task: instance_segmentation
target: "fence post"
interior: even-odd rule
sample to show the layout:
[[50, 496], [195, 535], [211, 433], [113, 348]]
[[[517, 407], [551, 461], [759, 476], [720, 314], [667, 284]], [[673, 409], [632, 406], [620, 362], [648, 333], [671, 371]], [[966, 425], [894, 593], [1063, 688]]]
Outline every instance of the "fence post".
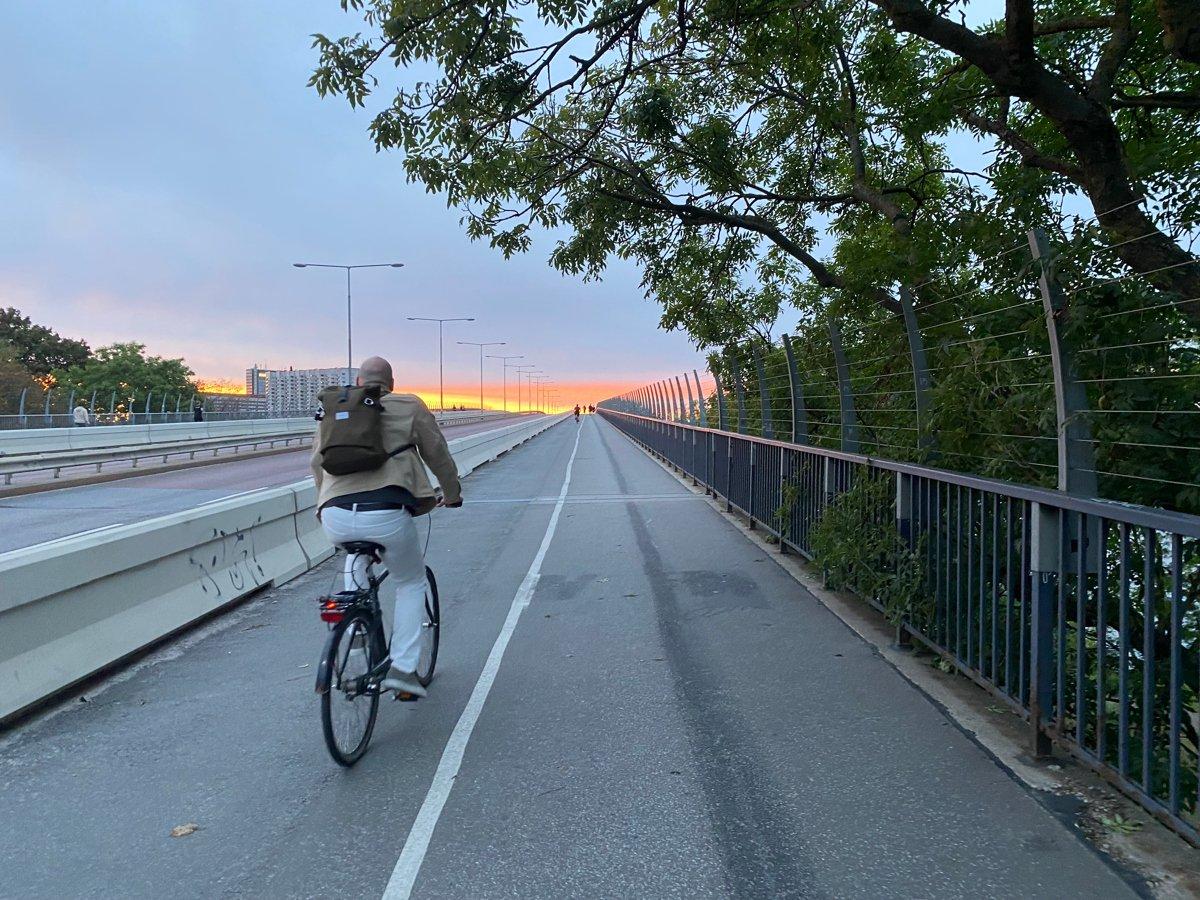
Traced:
[[66, 409], [69, 416], [71, 416], [71, 422], [73, 426], [73, 414], [75, 395], [76, 391], [72, 389], [69, 394]]
[[714, 387], [716, 398], [718, 417], [718, 430], [723, 431], [728, 431], [728, 421], [725, 400], [725, 390], [722, 386], [719, 376], [714, 372]]
[[24, 387], [21, 391], [19, 398], [18, 409], [18, 415], [21, 426], [24, 427], [26, 423], [25, 407], [28, 387]]
[[89, 407], [90, 413], [94, 420], [96, 412], [96, 400], [97, 390], [93, 390], [90, 401]]
[[150, 406], [152, 394], [152, 391], [148, 391], [146, 397], [145, 407], [144, 411], [146, 418], [147, 424], [149, 424], [151, 420], [150, 417]]
[[785, 333], [782, 338], [788, 368], [789, 384], [791, 399], [791, 439], [793, 443], [806, 444], [810, 443], [809, 437], [807, 411], [802, 385], [799, 379], [797, 366], [789, 335]]
[[673, 376], [673, 393], [677, 400], [678, 412], [677, 421], [686, 421], [686, 417], [684, 412], [683, 399], [683, 395], [678, 376]]
[[744, 390], [741, 374], [741, 370], [736, 361], [730, 357], [731, 374], [730, 376], [733, 383], [738, 416], [737, 433], [742, 434], [747, 434], [747, 423]]
[[[897, 529], [904, 547], [911, 549], [915, 544], [912, 524], [913, 508], [913, 476], [901, 472], [896, 474], [896, 488], [895, 509]], [[903, 618], [896, 622], [896, 636], [895, 645], [897, 649], [912, 650], [911, 635]]]
[[52, 390], [47, 389], [44, 398], [44, 407], [43, 414], [44, 424], [48, 425], [52, 423], [50, 407]]
[[697, 370], [693, 369], [693, 376], [696, 385], [698, 418], [700, 427], [708, 427], [707, 414], [705, 400]]
[[755, 343], [750, 346], [759, 384], [760, 402], [760, 430], [763, 437], [774, 439], [773, 418], [763, 359], [758, 345]]
[[110, 403], [108, 411], [111, 416], [115, 412], [116, 402], [116, 391], [113, 391], [110, 398]]
[[1029, 704], [1029, 721], [1031, 732], [1031, 750], [1036, 757], [1050, 756], [1051, 744], [1046, 728], [1052, 705], [1055, 671], [1053, 656], [1053, 610], [1060, 559], [1060, 510], [1035, 502], [1031, 506], [1030, 573], [1032, 587]]
[[755, 516], [756, 512], [755, 504], [756, 482], [756, 467], [757, 463], [756, 458], [756, 442], [749, 442], [749, 495], [747, 499], [747, 504], [749, 516], [748, 526], [750, 530], [754, 530], [756, 526], [756, 520]]
[[829, 330], [835, 363], [838, 385], [841, 427], [841, 450], [848, 452], [859, 452], [860, 448], [857, 419], [847, 360], [844, 351], [840, 330], [836, 323], [831, 319], [829, 323]]
[[1039, 281], [1053, 369], [1057, 423], [1058, 489], [1068, 493], [1093, 497], [1099, 496], [1090, 427], [1084, 415], [1087, 408], [1086, 389], [1077, 381], [1072, 362], [1071, 349], [1060, 326], [1069, 313], [1066, 298], [1052, 270], [1053, 264], [1045, 234], [1040, 228], [1029, 230], [1028, 238], [1033, 258], [1040, 263]]
[[695, 402], [693, 396], [690, 382], [685, 371], [683, 378], [683, 384], [686, 389], [687, 399], [687, 413], [686, 420], [688, 424], [695, 424]]
[[663, 382], [659, 380], [656, 384], [659, 393], [660, 409], [660, 418], [667, 422], [670, 418], [670, 409], [665, 386]]
[[926, 449], [933, 445], [934, 439], [929, 429], [929, 393], [931, 383], [922, 335], [917, 325], [912, 294], [907, 287], [902, 286], [899, 291], [903, 321], [906, 332], [914, 381], [917, 440], [918, 449]]

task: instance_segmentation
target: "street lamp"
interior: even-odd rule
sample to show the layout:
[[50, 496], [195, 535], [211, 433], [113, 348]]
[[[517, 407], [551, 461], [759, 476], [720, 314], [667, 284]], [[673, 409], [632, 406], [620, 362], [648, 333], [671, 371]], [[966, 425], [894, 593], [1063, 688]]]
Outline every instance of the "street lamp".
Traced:
[[504, 346], [507, 342], [481, 342], [457, 341], [456, 343], [460, 345], [478, 346], [480, 354], [480, 412], [483, 412], [483, 394], [484, 372], [483, 368], [484, 352], [485, 348], [491, 346]]
[[517, 372], [518, 398], [518, 412], [521, 412], [521, 378], [527, 373], [522, 370], [531, 369], [536, 369], [537, 367], [532, 364], [525, 364], [511, 367]]
[[529, 411], [533, 411], [533, 403], [534, 399], [533, 394], [533, 384], [535, 379], [545, 374], [546, 373], [538, 372], [530, 372], [524, 373], [527, 378], [527, 390], [529, 405], [528, 403]]
[[538, 395], [539, 411], [545, 412], [544, 408], [547, 390], [546, 385], [554, 382], [548, 375], [538, 376]]
[[403, 263], [370, 264], [350, 265], [304, 263], [293, 263], [294, 267], [301, 268], [314, 267], [340, 269], [344, 270], [346, 274], [347, 300], [347, 357], [348, 361], [347, 372], [347, 386], [352, 382], [351, 374], [353, 368], [352, 351], [351, 290], [351, 270], [355, 269], [388, 267], [395, 268], [404, 267]]
[[507, 412], [506, 385], [507, 372], [510, 367], [508, 360], [513, 359], [523, 359], [524, 355], [514, 355], [510, 356], [487, 356], [491, 358], [503, 360], [502, 374], [503, 392], [503, 407], [505, 412]]
[[444, 411], [444, 379], [443, 356], [443, 327], [445, 322], [471, 322], [475, 321], [474, 317], [444, 318], [410, 317], [406, 317], [408, 321], [438, 322], [439, 326], [439, 411]]

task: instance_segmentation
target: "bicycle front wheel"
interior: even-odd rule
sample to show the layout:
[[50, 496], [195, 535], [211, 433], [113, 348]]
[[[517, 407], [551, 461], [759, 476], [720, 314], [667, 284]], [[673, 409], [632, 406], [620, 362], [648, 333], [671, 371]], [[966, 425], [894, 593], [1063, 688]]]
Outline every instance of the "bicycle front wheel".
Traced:
[[440, 634], [440, 610], [437, 585], [432, 570], [426, 565], [425, 613], [420, 640], [420, 654], [415, 675], [422, 686], [428, 686], [432, 680], [437, 659]]
[[362, 613], [354, 613], [338, 624], [329, 646], [324, 668], [329, 674], [330, 683], [321, 696], [321, 713], [323, 733], [329, 753], [337, 764], [348, 767], [356, 763], [366, 751], [376, 719], [379, 701], [378, 690], [369, 686], [367, 676], [382, 660], [376, 659], [372, 648], [370, 619]]

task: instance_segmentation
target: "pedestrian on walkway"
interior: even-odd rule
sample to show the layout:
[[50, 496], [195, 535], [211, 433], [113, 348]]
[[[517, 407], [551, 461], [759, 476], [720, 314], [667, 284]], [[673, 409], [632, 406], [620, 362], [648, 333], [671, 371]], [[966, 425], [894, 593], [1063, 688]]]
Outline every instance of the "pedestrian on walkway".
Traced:
[[81, 402], [72, 410], [73, 422], [75, 427], [85, 427], [90, 425], [89, 411], [86, 405]]
[[205, 420], [205, 416], [202, 404], [196, 403], [193, 409], [193, 422], [202, 422]]

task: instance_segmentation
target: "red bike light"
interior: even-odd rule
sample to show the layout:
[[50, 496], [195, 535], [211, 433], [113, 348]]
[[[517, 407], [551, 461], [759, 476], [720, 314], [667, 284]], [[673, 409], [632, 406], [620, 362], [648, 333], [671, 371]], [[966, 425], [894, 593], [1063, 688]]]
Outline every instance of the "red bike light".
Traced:
[[338, 610], [322, 610], [320, 613], [320, 619], [325, 622], [330, 623], [337, 623], [341, 621], [343, 617], [343, 613]]

